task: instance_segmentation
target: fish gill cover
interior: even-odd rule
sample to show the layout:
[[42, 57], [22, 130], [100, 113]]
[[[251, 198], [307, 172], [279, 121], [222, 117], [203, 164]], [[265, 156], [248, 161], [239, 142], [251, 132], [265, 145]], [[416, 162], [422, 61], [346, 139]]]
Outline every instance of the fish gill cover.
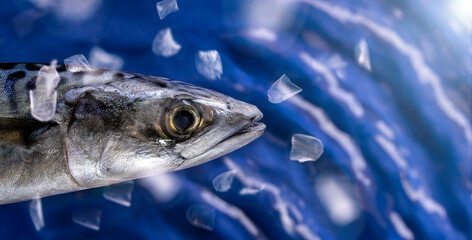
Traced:
[[0, 10], [0, 62], [50, 62], [54, 59], [63, 60], [77, 54], [84, 54], [91, 64], [176, 79], [207, 87], [258, 106], [263, 113], [267, 129], [264, 136], [240, 150], [212, 162], [174, 173], [154, 176], [117, 186], [95, 189], [0, 206], [0, 239], [357, 239], [466, 239], [472, 237], [472, 88], [471, 65], [472, 4], [466, 0], [438, 1], [411, 1], [243, 0], [201, 1], [179, 0], [150, 1], [70, 0], [11, 0], [2, 2]]

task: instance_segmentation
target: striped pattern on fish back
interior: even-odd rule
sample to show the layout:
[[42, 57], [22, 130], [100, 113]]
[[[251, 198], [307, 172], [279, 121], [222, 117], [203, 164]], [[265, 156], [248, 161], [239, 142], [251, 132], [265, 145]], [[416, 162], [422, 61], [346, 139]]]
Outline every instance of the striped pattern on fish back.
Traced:
[[[46, 64], [38, 63], [0, 63], [0, 118], [32, 118], [30, 114], [30, 106], [29, 91], [36, 89], [36, 80], [39, 70]], [[100, 75], [106, 73], [119, 74], [119, 72], [113, 70], [98, 68], [92, 68], [92, 70], [87, 72], [82, 71], [76, 72], [71, 72], [67, 71], [65, 65], [58, 64], [57, 69], [60, 79], [56, 89], [58, 93], [58, 99], [61, 99], [61, 94], [70, 89], [81, 85], [85, 75], [89, 76], [91, 75], [99, 77]]]

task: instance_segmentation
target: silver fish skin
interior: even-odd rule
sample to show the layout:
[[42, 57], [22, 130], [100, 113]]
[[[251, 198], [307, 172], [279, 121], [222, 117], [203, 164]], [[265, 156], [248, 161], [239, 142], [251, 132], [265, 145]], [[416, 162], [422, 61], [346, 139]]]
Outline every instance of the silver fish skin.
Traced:
[[160, 173], [176, 171], [198, 165], [222, 156], [243, 146], [261, 136], [265, 129], [265, 125], [258, 122], [262, 117], [262, 113], [255, 106], [207, 89], [181, 82], [146, 75], [93, 67], [88, 71], [69, 72], [64, 65], [56, 65], [60, 80], [57, 88], [57, 102], [55, 115], [51, 121], [41, 122], [33, 118], [30, 107], [29, 91], [34, 89], [39, 70], [45, 65], [38, 63], [0, 63], [0, 150], [0, 204], [10, 203], [69, 192], [98, 187]]

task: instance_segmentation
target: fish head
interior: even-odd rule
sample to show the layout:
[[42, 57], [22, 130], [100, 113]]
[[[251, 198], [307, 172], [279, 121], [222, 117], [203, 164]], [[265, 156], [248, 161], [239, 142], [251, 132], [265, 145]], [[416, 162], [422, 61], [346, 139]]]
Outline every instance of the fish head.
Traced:
[[65, 98], [69, 105], [73, 106], [70, 112], [71, 116], [68, 126], [66, 142], [68, 165], [72, 175], [78, 184], [84, 187], [96, 187], [166, 172], [170, 172], [202, 164], [231, 152], [247, 144], [262, 135], [266, 125], [257, 122], [262, 118], [262, 114], [257, 107], [210, 90], [185, 83], [147, 76], [140, 76], [132, 78], [114, 81], [97, 86], [86, 87], [70, 91]]

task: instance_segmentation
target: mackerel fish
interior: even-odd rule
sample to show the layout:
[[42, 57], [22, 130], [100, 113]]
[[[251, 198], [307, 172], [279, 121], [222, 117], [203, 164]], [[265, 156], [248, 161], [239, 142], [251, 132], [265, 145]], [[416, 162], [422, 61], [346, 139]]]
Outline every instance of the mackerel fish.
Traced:
[[41, 122], [31, 115], [31, 105], [30, 92], [35, 90], [38, 74], [45, 64], [35, 63], [0, 63], [0, 157], [0, 204], [10, 203], [69, 192], [104, 186], [160, 173], [176, 171], [204, 163], [229, 153], [247, 144], [262, 135], [266, 126], [258, 122], [262, 117], [262, 113], [255, 106], [207, 89], [185, 83], [158, 77], [94, 67], [86, 71], [68, 71], [65, 65], [57, 65], [58, 84], [55, 90], [57, 94], [56, 107], [51, 120]]

